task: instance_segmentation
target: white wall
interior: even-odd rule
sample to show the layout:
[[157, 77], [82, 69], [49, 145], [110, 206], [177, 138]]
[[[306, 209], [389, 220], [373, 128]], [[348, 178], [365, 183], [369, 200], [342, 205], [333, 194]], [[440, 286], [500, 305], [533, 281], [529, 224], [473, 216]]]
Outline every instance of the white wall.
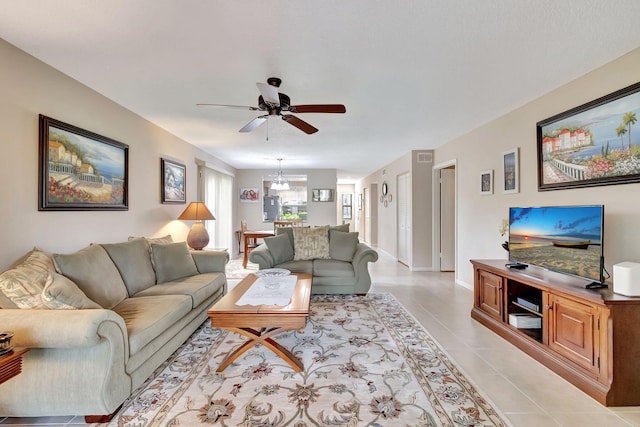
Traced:
[[[507, 217], [509, 206], [529, 206], [583, 204], [605, 204], [605, 237], [604, 244], [606, 269], [612, 274], [612, 265], [624, 261], [640, 262], [640, 196], [640, 184], [627, 184], [565, 190], [538, 192], [537, 185], [536, 122], [540, 121], [635, 83], [640, 79], [640, 48], [527, 104], [477, 129], [446, 144], [435, 151], [435, 164], [457, 159], [458, 187], [458, 208], [457, 277], [459, 282], [466, 286], [473, 286], [473, 274], [469, 259], [506, 258], [506, 253], [499, 245], [504, 239], [497, 233], [500, 220]], [[500, 188], [502, 177], [502, 152], [518, 146], [520, 150], [520, 192], [516, 194], [503, 194]], [[494, 169], [496, 187], [493, 196], [480, 196], [479, 191], [480, 171]]]
[[[158, 236], [170, 233], [175, 240], [184, 240], [191, 224], [175, 220], [187, 205], [163, 205], [160, 201], [161, 176], [160, 171], [160, 158], [164, 157], [184, 163], [187, 168], [187, 202], [197, 200], [196, 158], [223, 170], [235, 172], [233, 168], [180, 139], [7, 43], [0, 39], [0, 95], [0, 117], [2, 164], [0, 168], [0, 269], [4, 269], [36, 245], [47, 251], [65, 253], [77, 250], [93, 242], [113, 242], [125, 240], [132, 235]], [[129, 211], [98, 211], [70, 212], [38, 211], [38, 114], [42, 114], [113, 139], [129, 145]]]

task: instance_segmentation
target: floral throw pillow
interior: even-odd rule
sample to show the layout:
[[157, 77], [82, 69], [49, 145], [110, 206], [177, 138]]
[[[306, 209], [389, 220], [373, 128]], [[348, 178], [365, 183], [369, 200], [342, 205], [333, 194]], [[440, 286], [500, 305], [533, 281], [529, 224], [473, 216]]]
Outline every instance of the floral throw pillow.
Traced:
[[294, 227], [293, 231], [294, 239], [294, 260], [329, 259], [329, 226], [322, 226], [313, 228]]

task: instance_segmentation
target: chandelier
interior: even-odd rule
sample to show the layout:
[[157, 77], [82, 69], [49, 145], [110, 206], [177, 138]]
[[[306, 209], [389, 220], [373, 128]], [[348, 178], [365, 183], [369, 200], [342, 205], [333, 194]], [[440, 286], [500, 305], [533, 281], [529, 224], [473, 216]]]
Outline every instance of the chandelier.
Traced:
[[283, 173], [281, 168], [281, 164], [282, 158], [278, 158], [280, 159], [277, 159], [279, 163], [279, 167], [276, 178], [272, 181], [270, 188], [270, 189], [275, 190], [289, 190], [290, 188], [289, 184], [285, 178], [284, 179]]

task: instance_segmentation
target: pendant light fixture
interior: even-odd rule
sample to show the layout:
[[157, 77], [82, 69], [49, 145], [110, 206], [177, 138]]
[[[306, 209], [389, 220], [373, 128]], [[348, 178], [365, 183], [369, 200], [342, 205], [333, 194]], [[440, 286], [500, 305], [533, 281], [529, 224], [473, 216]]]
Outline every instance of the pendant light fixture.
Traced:
[[277, 173], [277, 177], [273, 180], [271, 184], [270, 189], [275, 190], [288, 190], [291, 188], [290, 187], [286, 179], [284, 178], [283, 173], [281, 168], [281, 164], [282, 158], [278, 158], [279, 166], [278, 172]]

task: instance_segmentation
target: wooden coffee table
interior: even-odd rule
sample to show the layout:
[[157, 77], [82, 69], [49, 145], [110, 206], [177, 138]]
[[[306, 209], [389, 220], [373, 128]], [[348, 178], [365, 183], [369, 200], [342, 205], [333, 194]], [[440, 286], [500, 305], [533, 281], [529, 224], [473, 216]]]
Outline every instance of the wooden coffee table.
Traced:
[[221, 328], [243, 335], [249, 339], [225, 359], [218, 368], [216, 372], [221, 372], [246, 351], [258, 344], [262, 344], [283, 359], [297, 372], [301, 372], [304, 368], [302, 362], [287, 349], [275, 341], [272, 337], [284, 331], [304, 329], [309, 311], [312, 276], [308, 274], [297, 274], [297, 280], [289, 306], [265, 305], [236, 305], [236, 303], [258, 278], [254, 274], [250, 274], [237, 285], [208, 311], [208, 315], [214, 327]]

